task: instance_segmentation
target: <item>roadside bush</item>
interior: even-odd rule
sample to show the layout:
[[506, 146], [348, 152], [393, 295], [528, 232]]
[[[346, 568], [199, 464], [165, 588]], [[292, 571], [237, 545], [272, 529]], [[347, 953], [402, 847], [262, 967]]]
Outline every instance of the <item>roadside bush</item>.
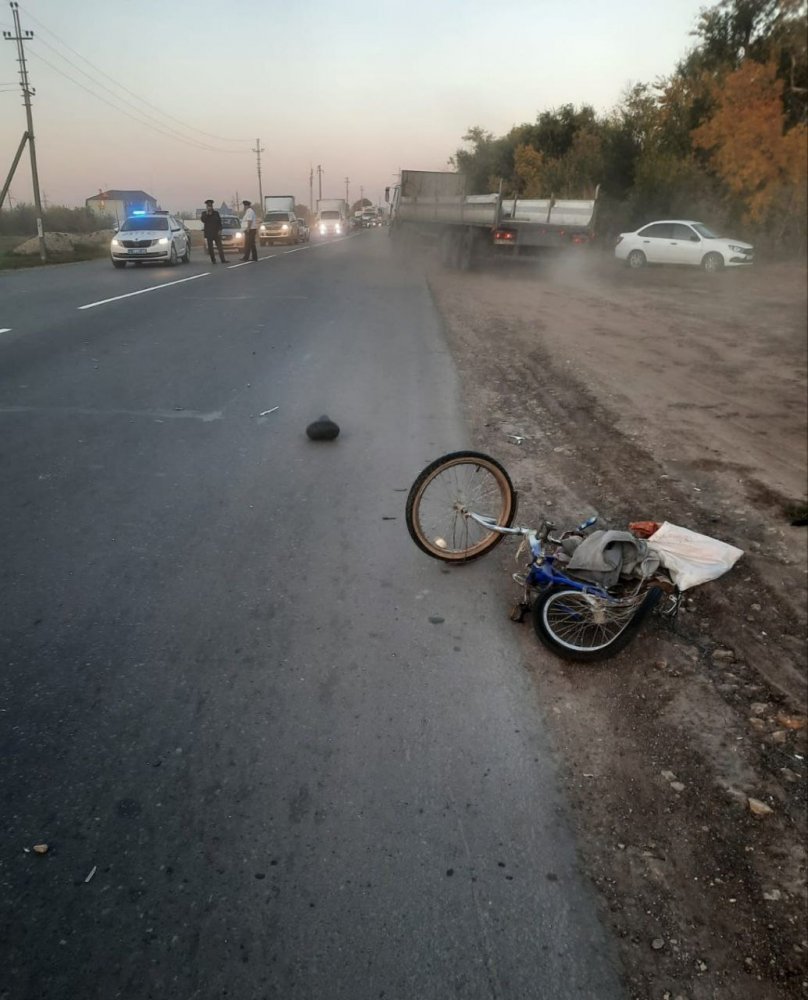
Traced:
[[[43, 212], [43, 223], [46, 231], [55, 232], [88, 233], [113, 227], [114, 219], [107, 215], [97, 215], [85, 207], [77, 208], [56, 205], [50, 207]], [[36, 207], [29, 203], [19, 203], [12, 208], [0, 211], [0, 235], [11, 235], [30, 236], [36, 234]]]

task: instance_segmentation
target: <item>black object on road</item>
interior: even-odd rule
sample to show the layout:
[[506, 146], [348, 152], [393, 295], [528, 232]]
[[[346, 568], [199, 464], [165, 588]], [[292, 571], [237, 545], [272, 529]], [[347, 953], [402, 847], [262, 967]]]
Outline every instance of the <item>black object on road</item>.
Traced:
[[327, 440], [332, 440], [336, 438], [340, 431], [339, 426], [326, 415], [322, 416], [310, 424], [306, 429], [307, 436], [312, 440], [320, 441]]

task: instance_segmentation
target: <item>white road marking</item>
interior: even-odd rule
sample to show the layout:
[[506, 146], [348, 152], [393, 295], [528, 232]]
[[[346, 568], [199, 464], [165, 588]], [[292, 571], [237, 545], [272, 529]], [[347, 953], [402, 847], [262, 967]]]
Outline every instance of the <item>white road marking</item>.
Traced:
[[163, 284], [151, 286], [147, 288], [87, 304], [78, 307], [79, 311], [93, 308], [101, 305], [153, 291], [194, 280], [209, 275], [211, 272], [203, 272], [203, 273]]
[[145, 411], [118, 409], [105, 410], [77, 407], [45, 407], [23, 406], [0, 407], [0, 414], [33, 413], [61, 414], [102, 417], [119, 416], [143, 417], [161, 422], [178, 419], [194, 419], [203, 422], [210, 422], [220, 420], [224, 417], [223, 411], [212, 411], [207, 413], [193, 410], [161, 410]]
[[11, 332], [11, 328], [0, 328], [0, 334], [4, 333]]

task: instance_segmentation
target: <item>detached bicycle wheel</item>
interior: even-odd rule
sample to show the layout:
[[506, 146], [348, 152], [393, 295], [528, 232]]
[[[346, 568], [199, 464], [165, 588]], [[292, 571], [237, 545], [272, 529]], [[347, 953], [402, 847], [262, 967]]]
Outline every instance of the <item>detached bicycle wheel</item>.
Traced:
[[469, 511], [494, 519], [497, 524], [509, 527], [515, 517], [517, 496], [507, 472], [496, 460], [484, 454], [471, 451], [457, 451], [435, 460], [420, 473], [409, 493], [406, 506], [406, 522], [409, 533], [416, 545], [429, 556], [447, 562], [465, 562], [478, 558], [495, 547], [504, 536], [481, 525], [468, 516]]
[[552, 587], [537, 598], [533, 606], [533, 620], [536, 633], [542, 643], [564, 659], [580, 662], [590, 662], [609, 658], [627, 646], [637, 632], [646, 616], [659, 601], [662, 591], [656, 587], [632, 600], [614, 602], [588, 595], [573, 589]]

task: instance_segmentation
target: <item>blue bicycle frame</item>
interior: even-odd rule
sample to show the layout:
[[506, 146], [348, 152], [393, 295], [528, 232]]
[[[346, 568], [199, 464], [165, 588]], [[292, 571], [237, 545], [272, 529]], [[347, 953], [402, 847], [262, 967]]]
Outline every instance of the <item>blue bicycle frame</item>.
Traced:
[[[552, 586], [563, 586], [594, 597], [614, 603], [623, 603], [623, 599], [616, 597], [601, 587], [572, 578], [557, 569], [555, 565], [556, 557], [544, 551], [542, 543], [543, 538], [560, 544], [560, 540], [550, 539], [549, 533], [550, 525], [546, 525], [541, 532], [525, 527], [505, 527], [498, 524], [495, 519], [469, 511], [466, 515], [482, 526], [501, 534], [521, 535], [526, 538], [531, 554], [531, 564], [525, 577], [514, 573], [514, 579], [524, 586], [542, 591]], [[579, 534], [596, 523], [597, 517], [593, 516], [578, 526], [572, 534]]]

